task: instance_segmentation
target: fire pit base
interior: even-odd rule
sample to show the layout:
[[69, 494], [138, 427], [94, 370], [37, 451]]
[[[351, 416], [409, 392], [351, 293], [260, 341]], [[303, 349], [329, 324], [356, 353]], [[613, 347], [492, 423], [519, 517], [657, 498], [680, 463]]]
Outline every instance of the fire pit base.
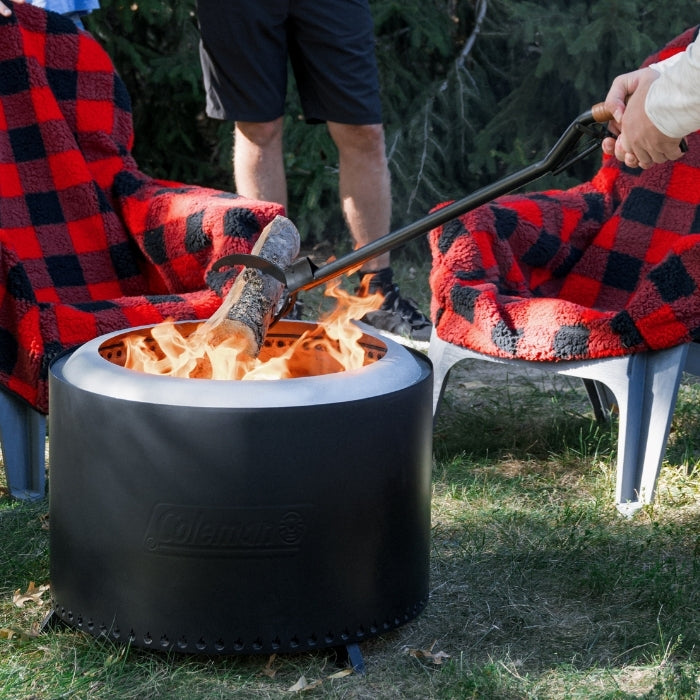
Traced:
[[[427, 358], [390, 341], [367, 336], [366, 342], [387, 349], [380, 359], [356, 371], [300, 379], [244, 382], [165, 378], [140, 374], [108, 362], [98, 352], [107, 335], [54, 362], [50, 371], [51, 482], [49, 495], [51, 580], [54, 616], [74, 627], [139, 647], [207, 654], [280, 653], [352, 645], [409, 622], [422, 611], [428, 600], [432, 434], [432, 368]], [[307, 324], [281, 322], [273, 330], [283, 334]]]

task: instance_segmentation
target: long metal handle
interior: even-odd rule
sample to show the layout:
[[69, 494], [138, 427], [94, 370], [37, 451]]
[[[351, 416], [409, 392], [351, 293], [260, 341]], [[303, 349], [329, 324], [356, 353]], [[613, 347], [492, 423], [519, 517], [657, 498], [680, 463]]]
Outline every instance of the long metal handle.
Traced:
[[[594, 131], [589, 127], [596, 123], [601, 124], [611, 120], [612, 116], [605, 108], [603, 103], [598, 103], [582, 114], [570, 125], [543, 159], [527, 167], [442, 208], [417, 221], [384, 236], [320, 267], [316, 267], [307, 257], [294, 262], [285, 272], [289, 294], [311, 289], [351, 270], [369, 260], [393, 249], [483, 204], [533, 181], [545, 174], [559, 172], [596, 149], [605, 135], [604, 131]], [[597, 140], [582, 153], [571, 156], [572, 149], [585, 134]]]

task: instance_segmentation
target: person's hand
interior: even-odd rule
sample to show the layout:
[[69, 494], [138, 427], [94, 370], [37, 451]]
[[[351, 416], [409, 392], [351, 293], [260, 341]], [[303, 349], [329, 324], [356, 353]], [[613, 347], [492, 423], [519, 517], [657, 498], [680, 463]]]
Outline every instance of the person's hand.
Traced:
[[[7, 17], [11, 15], [11, 10], [9, 5], [4, 3], [0, 0], [0, 15]], [[16, 2], [20, 3], [25, 1], [23, 0], [12, 0], [12, 2]], [[7, 0], [4, 1], [7, 2]]]
[[603, 151], [609, 155], [613, 155], [630, 167], [650, 168], [653, 164], [678, 159], [682, 154], [679, 139], [667, 136], [656, 127], [647, 115], [644, 106], [649, 87], [659, 76], [658, 72], [650, 68], [645, 68], [618, 76], [612, 83], [604, 104], [614, 118], [608, 125], [608, 129], [618, 137], [605, 139], [602, 145]]
[[[638, 74], [640, 71], [633, 72], [619, 75], [614, 79], [604, 102], [605, 106], [609, 113], [613, 115], [613, 119], [608, 122], [607, 129], [615, 136], [604, 139], [602, 143], [602, 149], [607, 155], [616, 156], [617, 137], [620, 135], [622, 119], [625, 110], [628, 97], [634, 92], [638, 85], [639, 78]], [[624, 152], [620, 160], [624, 161]]]

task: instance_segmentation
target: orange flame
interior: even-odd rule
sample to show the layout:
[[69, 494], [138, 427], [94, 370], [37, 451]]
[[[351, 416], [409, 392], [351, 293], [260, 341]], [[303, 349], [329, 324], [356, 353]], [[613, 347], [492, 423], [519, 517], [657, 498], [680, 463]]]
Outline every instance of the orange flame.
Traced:
[[[228, 379], [280, 379], [356, 369], [366, 363], [365, 351], [359, 342], [363, 334], [360, 328], [351, 322], [378, 308], [383, 300], [382, 294], [366, 294], [366, 288], [360, 291], [361, 296], [355, 296], [341, 289], [339, 280], [333, 280], [326, 285], [324, 295], [337, 299], [335, 308], [321, 319], [313, 331], [306, 330], [281, 354], [275, 354], [264, 348], [258, 357], [254, 358], [244, 352], [239, 338], [231, 337], [213, 346], [207, 339], [206, 322], [189, 335], [183, 334], [178, 324], [168, 320], [153, 327], [150, 332], [156, 347], [148, 343], [143, 335], [133, 334], [124, 338], [126, 354], [125, 367], [146, 373], [189, 378]], [[308, 368], [295, 359], [298, 350], [310, 344], [322, 350], [329, 361], [324, 360], [323, 367]]]

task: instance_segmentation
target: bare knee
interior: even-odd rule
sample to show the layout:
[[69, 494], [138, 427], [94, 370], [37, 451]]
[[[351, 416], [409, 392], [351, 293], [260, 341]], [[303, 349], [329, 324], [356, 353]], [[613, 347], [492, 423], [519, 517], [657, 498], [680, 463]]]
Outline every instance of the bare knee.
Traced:
[[385, 152], [384, 130], [382, 124], [360, 125], [351, 125], [328, 122], [328, 130], [340, 153], [362, 155], [366, 157], [375, 157], [384, 158]]
[[242, 139], [262, 149], [281, 143], [282, 135], [283, 119], [280, 118], [273, 121], [265, 122], [236, 122], [235, 127], [236, 135], [236, 139]]

